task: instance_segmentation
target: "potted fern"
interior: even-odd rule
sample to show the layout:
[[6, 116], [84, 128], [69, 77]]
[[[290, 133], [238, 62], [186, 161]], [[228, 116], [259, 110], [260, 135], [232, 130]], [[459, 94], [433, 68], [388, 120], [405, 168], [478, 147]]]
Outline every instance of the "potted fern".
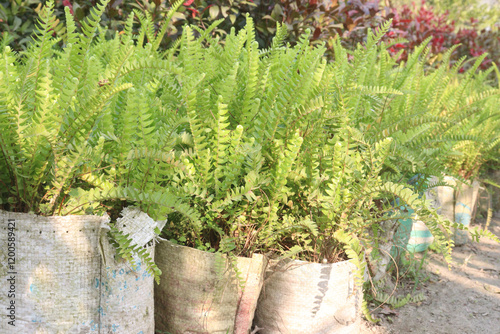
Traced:
[[[347, 325], [346, 330], [355, 332], [359, 327], [360, 311], [362, 305], [361, 288], [365, 271], [365, 251], [374, 259], [378, 259], [383, 252], [384, 243], [388, 243], [390, 250], [395, 223], [400, 218], [409, 216], [393, 210], [389, 199], [399, 197], [411, 203], [414, 199], [410, 190], [401, 184], [383, 182], [381, 176], [390, 160], [394, 142], [390, 139], [364, 137], [354, 126], [359, 126], [363, 132], [371, 132], [369, 124], [366, 128], [368, 116], [361, 115], [364, 108], [369, 116], [374, 106], [383, 107], [370, 101], [377, 101], [377, 95], [392, 97], [403, 93], [391, 88], [366, 86], [348, 81], [367, 77], [361, 73], [368, 64], [376, 63], [376, 44], [383, 31], [376, 36], [369, 35], [367, 49], [359, 48], [354, 55], [355, 64], [348, 64], [346, 51], [337, 45], [335, 62], [327, 69], [331, 76], [325, 75], [328, 81], [330, 98], [326, 100], [323, 115], [329, 115], [330, 119], [320, 126], [308, 128], [315, 129], [315, 134], [305, 139], [301, 162], [294, 174], [297, 181], [289, 191], [295, 198], [288, 197], [296, 210], [294, 221], [308, 224], [312, 233], [298, 232], [300, 223], [288, 227], [292, 232], [287, 239], [280, 235], [281, 250], [292, 249], [297, 253], [293, 258], [305, 260], [310, 263], [288, 263], [284, 266], [298, 266], [297, 272], [312, 273], [307, 278], [293, 279], [294, 270], [282, 273], [279, 265], [268, 277], [268, 285], [261, 296], [255, 322], [265, 333], [275, 333], [281, 325], [297, 333], [325, 328], [334, 330]], [[306, 296], [283, 292], [303, 289], [304, 282], [310, 282]], [[369, 273], [376, 278], [381, 275], [376, 271], [385, 267], [382, 262]], [[335, 293], [343, 297], [338, 305], [331, 302]], [[334, 262], [347, 259], [346, 254], [351, 258], [354, 267], [347, 262]], [[335, 266], [343, 267], [343, 274], [333, 272]], [[412, 203], [421, 214], [422, 202]], [[369, 237], [372, 229], [376, 231], [375, 236]], [[367, 68], [366, 72], [372, 74], [376, 72]], [[380, 155], [376, 162], [373, 155]], [[364, 303], [365, 314], [369, 316]], [[352, 131], [345, 132], [350, 126]], [[334, 281], [337, 274], [339, 281]], [[378, 207], [384, 203], [383, 209]], [[385, 110], [380, 110], [382, 116]]]
[[[437, 186], [430, 198], [435, 198], [438, 212], [456, 224], [453, 236], [456, 245], [463, 245], [468, 239], [468, 227], [475, 204], [479, 188], [478, 178], [482, 164], [488, 160], [488, 156], [498, 145], [498, 114], [493, 106], [498, 102], [498, 89], [493, 88], [486, 81], [486, 77], [496, 68], [492, 67], [484, 72], [476, 72], [484, 57], [484, 55], [477, 59], [472, 68], [462, 75], [457, 73], [460, 63], [448, 71], [443, 70], [437, 71], [432, 76], [436, 77], [438, 72], [445, 73], [445, 82], [440, 89], [443, 93], [441, 114], [445, 115], [450, 121], [446, 126], [445, 138], [455, 139], [447, 142], [440, 140], [442, 146], [448, 153], [437, 158], [443, 164], [446, 175], [443, 179], [444, 183], [438, 184], [438, 179], [433, 179]], [[453, 49], [447, 52], [448, 56]]]
[[[462, 108], [472, 113], [470, 116], [454, 126], [455, 131], [468, 134], [473, 140], [458, 143], [452, 147], [455, 154], [448, 159], [447, 163], [453, 174], [457, 176], [457, 190], [455, 194], [455, 209], [454, 216], [455, 222], [465, 227], [469, 226], [479, 192], [481, 170], [491, 153], [498, 149], [500, 141], [500, 114], [497, 110], [499, 91], [484, 83], [484, 77], [494, 69], [490, 67], [490, 71], [472, 76], [472, 72], [461, 80], [469, 82], [469, 99], [461, 102]], [[468, 230], [457, 229], [454, 234], [455, 245], [464, 245], [468, 239]]]
[[[2, 93], [2, 156], [1, 179], [4, 186], [1, 191], [2, 210], [5, 233], [9, 227], [14, 254], [21, 260], [15, 269], [2, 266], [1, 277], [6, 278], [9, 272], [17, 272], [15, 279], [20, 293], [14, 314], [25, 321], [16, 323], [14, 315], [12, 326], [21, 332], [34, 332], [36, 328], [54, 331], [90, 330], [98, 307], [98, 291], [92, 288], [92, 280], [99, 275], [99, 239], [105, 220], [98, 216], [71, 216], [55, 217], [64, 206], [67, 189], [83, 184], [75, 176], [83, 161], [99, 159], [97, 151], [92, 150], [85, 139], [92, 127], [92, 117], [97, 113], [96, 102], [87, 123], [82, 117], [70, 117], [74, 103], [71, 99], [78, 84], [78, 78], [69, 82], [68, 95], [59, 96], [63, 86], [63, 78], [53, 74], [54, 67], [63, 70], [64, 66], [57, 67], [53, 58], [56, 41], [49, 32], [54, 22], [52, 14], [53, 3], [49, 2], [40, 13], [40, 26], [32, 44], [21, 58], [6, 47], [2, 51], [1, 87]], [[60, 64], [70, 64], [67, 56]], [[90, 30], [96, 29], [91, 21]], [[8, 255], [2, 251], [2, 259]], [[2, 302], [8, 303], [3, 295]], [[25, 240], [16, 244], [15, 240]], [[105, 103], [104, 95], [100, 100]]]
[[[341, 224], [329, 216], [337, 214], [326, 199], [328, 190], [323, 187], [322, 170], [331, 168], [332, 140], [338, 129], [349, 126], [339, 121], [346, 114], [336, 107], [339, 94], [332, 86], [335, 75], [335, 67], [327, 65], [323, 58], [324, 48], [309, 48], [307, 34], [296, 47], [283, 47], [282, 43], [286, 30], [279, 25], [272, 47], [260, 56], [255, 42], [252, 22], [249, 18], [246, 28], [238, 33], [230, 32], [222, 48], [210, 33], [215, 27], [197, 31], [200, 37], [195, 39], [191, 28], [186, 28], [182, 37], [176, 63], [184, 72], [163, 88], [160, 99], [170, 104], [169, 123], [176, 125], [177, 153], [185, 168], [164, 183], [169, 187], [175, 188], [197, 213], [197, 220], [173, 213], [162, 234], [167, 241], [161, 242], [156, 253], [156, 261], [165, 273], [157, 289], [156, 318], [159, 329], [175, 333], [191, 330], [248, 332], [256, 300], [249, 302], [243, 325], [239, 325], [238, 301], [249, 286], [237, 262], [240, 257], [272, 252], [284, 257], [297, 257], [302, 234], [309, 241], [319, 229], [314, 219], [326, 221], [319, 237], [337, 231], [324, 242], [325, 249], [317, 252], [310, 249], [299, 258], [322, 262], [320, 255], [334, 243], [341, 254], [343, 245], [352, 243], [347, 229], [348, 223]], [[347, 261], [341, 266], [348, 267], [346, 284], [355, 288], [353, 269]], [[363, 272], [363, 259], [354, 251], [353, 261], [359, 265], [355, 272]], [[201, 267], [208, 273], [197, 272], [198, 281], [192, 282], [194, 266]], [[365, 166], [355, 172], [367, 177], [379, 180], [377, 175], [366, 174]], [[214, 321], [222, 313], [229, 315], [225, 321]], [[353, 313], [358, 325], [359, 315], [355, 306]], [[221, 298], [222, 290], [225, 301], [217, 305], [217, 297]], [[195, 254], [208, 261], [208, 265], [196, 259]], [[326, 206], [312, 215], [312, 208]], [[338, 145], [348, 141], [345, 133]], [[176, 254], [189, 252], [188, 259]], [[381, 182], [369, 185], [382, 189]], [[355, 295], [360, 303], [360, 286]], [[300, 209], [300, 202], [306, 203], [307, 209]], [[228, 278], [223, 275], [228, 271], [234, 272]], [[381, 145], [387, 151], [388, 141]], [[346, 186], [356, 184], [353, 178]], [[335, 154], [342, 156], [340, 148]], [[320, 200], [308, 200], [319, 196]], [[305, 182], [309, 187], [299, 186]], [[326, 261], [335, 261], [333, 256]], [[180, 275], [189, 275], [189, 280]]]
[[[299, 135], [287, 145], [273, 140], [267, 142], [251, 136], [254, 129], [245, 128], [246, 124], [235, 118], [251, 117], [258, 94], [256, 83], [258, 74], [259, 57], [253, 34], [253, 26], [249, 25], [237, 35], [233, 32], [227, 37], [222, 59], [215, 54], [220, 47], [210, 34], [215, 25], [200, 33], [199, 39], [194, 39], [192, 28], [186, 27], [181, 41], [178, 63], [183, 69], [183, 75], [177, 77], [177, 82], [166, 89], [160, 98], [170, 103], [172, 110], [170, 123], [177, 124], [177, 151], [185, 168], [168, 181], [168, 185], [176, 189], [197, 213], [197, 220], [191, 220], [176, 214], [172, 214], [162, 236], [170, 241], [160, 242], [156, 255], [158, 265], [165, 272], [157, 289], [156, 318], [159, 329], [178, 334], [188, 330], [202, 330], [210, 333], [225, 331], [247, 334], [251, 326], [254, 312], [262, 283], [265, 262], [259, 247], [260, 230], [277, 222], [272, 216], [261, 223], [258, 218], [270, 214], [264, 207], [280, 193], [279, 185], [273, 186], [272, 180], [282, 180], [287, 175], [281, 175], [284, 165], [292, 163], [300, 144]], [[264, 156], [270, 146], [283, 152], [283, 161], [273, 166], [266, 165]], [[247, 115], [234, 113], [241, 108]], [[193, 281], [193, 270], [197, 279]], [[210, 43], [206, 49], [203, 43]]]
[[[359, 47], [353, 54], [353, 61], [349, 63], [346, 51], [337, 43], [335, 50], [336, 59], [331, 68], [329, 98], [323, 113], [332, 116], [333, 120], [318, 127], [309, 126], [310, 136], [305, 137], [292, 176], [287, 182], [288, 195], [292, 208], [286, 210], [289, 234], [276, 234], [283, 254], [290, 253], [283, 250], [293, 250], [293, 258], [309, 261], [305, 262], [286, 261], [278, 263], [268, 275], [257, 307], [255, 323], [263, 333], [278, 333], [282, 327], [293, 333], [343, 330], [355, 333], [359, 327], [359, 309], [362, 308], [367, 318], [371, 318], [365, 303], [361, 301], [360, 293], [363, 280], [368, 277], [376, 281], [383, 277], [399, 220], [418, 218], [433, 232], [437, 246], [443, 248], [446, 259], [450, 259], [449, 233], [452, 223], [441, 219], [429, 205], [410, 189], [405, 179], [409, 172], [421, 171], [426, 174], [441, 169], [441, 165], [433, 161], [437, 153], [445, 151], [446, 147], [429, 150], [422, 149], [409, 152], [426, 140], [431, 143], [441, 136], [447, 135], [441, 122], [446, 120], [439, 117], [428, 117], [416, 122], [420, 128], [412, 132], [404, 126], [416, 126], [408, 123], [408, 100], [417, 99], [421, 91], [417, 91], [417, 97], [402, 92], [404, 85], [411, 84], [415, 79], [412, 67], [418, 59], [418, 55], [410, 58], [414, 63], [395, 72], [395, 87], [383, 80], [380, 86], [371, 86], [373, 79], [370, 75], [385, 76], [390, 67], [390, 61], [384, 51], [377, 51], [377, 42], [387, 26], [375, 34], [369, 33], [366, 47]], [[345, 276], [339, 275], [336, 281], [332, 268], [339, 259], [346, 259], [346, 254], [354, 266], [339, 261], [336, 266], [345, 266]], [[395, 202], [414, 209], [413, 215], [393, 206]], [[356, 277], [357, 287], [349, 282], [348, 275]], [[341, 306], [330, 303], [341, 295]], [[300, 228], [298, 222], [308, 226], [310, 233]], [[290, 293], [305, 290], [309, 294]], [[398, 125], [391, 124], [391, 117]], [[404, 161], [395, 163], [397, 158]]]
[[[53, 37], [51, 31], [54, 21], [53, 2], [49, 1], [40, 14], [39, 27], [33, 42], [24, 54], [15, 54], [7, 47], [1, 50], [2, 66], [0, 70], [1, 112], [1, 158], [0, 177], [2, 185], [0, 195], [4, 233], [1, 239], [11, 243], [17, 262], [15, 268], [2, 266], [0, 274], [5, 279], [14, 273], [18, 299], [9, 301], [2, 295], [2, 302], [15, 305], [17, 309], [2, 312], [6, 316], [12, 316], [16, 330], [24, 332], [39, 330], [73, 332], [116, 328], [120, 326], [123, 330], [153, 333], [153, 279], [160, 274], [152, 259], [153, 251], [141, 240], [131, 236], [141, 235], [142, 231], [125, 229], [125, 224], [109, 225], [106, 212], [115, 220], [124, 206], [134, 203], [157, 219], [174, 210], [190, 209], [167, 189], [161, 189], [159, 180], [174, 167], [167, 142], [155, 140], [159, 132], [165, 131], [166, 126], [151, 121], [152, 114], [161, 113], [161, 105], [155, 104], [155, 79], [175, 71], [166, 60], [161, 58], [155, 49], [166, 29], [165, 25], [149, 46], [144, 47], [141, 42], [152, 30], [141, 29], [138, 43], [134, 43], [132, 32], [133, 16], [128, 19], [124, 34], [108, 42], [98, 36], [99, 19], [108, 2], [97, 5], [78, 33], [70, 12], [66, 11], [67, 25], [65, 41]], [[106, 309], [120, 293], [120, 284], [133, 282], [138, 291], [121, 295], [126, 302]], [[114, 259], [115, 254], [129, 260], [135, 269]], [[112, 280], [113, 273], [123, 274], [129, 278], [121, 281]], [[11, 256], [2, 249], [2, 265]], [[121, 312], [129, 313], [135, 307], [134, 316], [120, 317]], [[145, 106], [142, 114], [137, 115], [137, 107]], [[150, 221], [150, 230], [160, 226]], [[109, 247], [108, 241], [117, 246], [117, 250]], [[149, 299], [138, 300], [149, 293]]]
[[[197, 31], [200, 37], [195, 39], [191, 28], [185, 28], [180, 45], [176, 64], [184, 70], [175, 83], [165, 88], [161, 98], [172, 103], [172, 124], [178, 124], [178, 151], [186, 168], [166, 183], [176, 188], [198, 213], [199, 221], [191, 221], [177, 214], [172, 214], [162, 234], [166, 241], [159, 244], [155, 259], [164, 273], [161, 284], [157, 288], [156, 320], [160, 330], [178, 333], [188, 330], [202, 330], [208, 332], [227, 331], [246, 334], [250, 328], [262, 281], [262, 264], [258, 274], [252, 274], [258, 283], [249, 282], [246, 269], [238, 262], [245, 257], [255, 257], [254, 253], [265, 254], [279, 246], [280, 236], [289, 232], [291, 227], [284, 223], [288, 218], [287, 208], [293, 206], [287, 180], [294, 177], [296, 160], [306, 138], [313, 137], [309, 132], [328, 125], [331, 119], [324, 107], [330, 98], [328, 94], [329, 78], [333, 75], [323, 58], [324, 48], [309, 48], [307, 35], [294, 47], [283, 47], [286, 28], [279, 26], [272, 47], [260, 56], [254, 33], [252, 20], [248, 17], [245, 29], [228, 34], [222, 47], [210, 33], [215, 27]], [[206, 274], [200, 271], [196, 274], [204, 283], [192, 280], [195, 265], [207, 270]], [[296, 221], [293, 228], [308, 229], [308, 221]], [[202, 265], [193, 258], [196, 253], [212, 262]], [[177, 256], [178, 252], [190, 253], [189, 258], [183, 260]], [[232, 278], [223, 280], [225, 271], [233, 271]], [[246, 292], [252, 290], [252, 300], [244, 300]], [[225, 300], [218, 306], [216, 302], [222, 293]], [[217, 316], [222, 313], [227, 315], [226, 321]], [[189, 275], [189, 281], [180, 275]], [[240, 296], [236, 294], [239, 284]], [[173, 267], [179, 269], [166, 271]]]
[[[337, 134], [331, 142], [331, 146], [325, 145], [312, 154], [303, 162], [312, 165], [311, 171], [315, 178], [297, 177], [293, 189], [296, 197], [291, 199], [298, 208], [293, 210], [297, 221], [308, 220], [311, 227], [311, 233], [298, 233], [297, 229], [288, 235], [282, 236], [281, 243], [284, 249], [293, 248], [295, 261], [278, 261], [267, 277], [265, 290], [261, 295], [256, 313], [255, 323], [265, 333], [278, 333], [281, 327], [295, 334], [307, 330], [318, 331], [327, 329], [332, 332], [339, 330], [355, 333], [359, 330], [361, 309], [367, 318], [371, 319], [362, 291], [363, 282], [370, 276], [377, 279], [386, 264], [371, 262], [367, 265], [367, 258], [377, 260], [384, 242], [391, 242], [384, 239], [385, 228], [390, 228], [394, 220], [411, 218], [415, 216], [396, 209], [390, 203], [396, 199], [415, 209], [417, 216], [428, 225], [441, 241], [447, 240], [439, 228], [441, 221], [436, 220], [437, 215], [428, 209], [425, 203], [405, 185], [384, 181], [380, 174], [389, 153], [392, 139], [387, 139], [370, 146], [357, 135], [353, 135], [344, 130]], [[306, 291], [309, 293], [290, 293], [286, 291]]]

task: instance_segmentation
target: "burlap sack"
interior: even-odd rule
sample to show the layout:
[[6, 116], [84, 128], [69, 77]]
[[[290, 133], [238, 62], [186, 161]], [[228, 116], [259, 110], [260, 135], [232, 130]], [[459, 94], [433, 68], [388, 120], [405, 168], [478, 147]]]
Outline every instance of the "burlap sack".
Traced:
[[[98, 332], [99, 316], [98, 312], [99, 294], [95, 287], [95, 277], [99, 277], [101, 258], [98, 247], [101, 226], [106, 223], [104, 218], [95, 216], [40, 217], [31, 214], [13, 213], [0, 211], [0, 279], [2, 290], [0, 294], [0, 333], [11, 334], [21, 334], [85, 333]], [[15, 296], [10, 299], [7, 290], [7, 278], [15, 278], [11, 281]], [[14, 317], [9, 317], [11, 311], [6, 308], [13, 300], [15, 306]], [[8, 231], [14, 233], [14, 241], [8, 239]], [[11, 255], [7, 246], [15, 242], [15, 246], [10, 248]], [[9, 264], [9, 258], [15, 258], [14, 264]], [[8, 324], [15, 318], [15, 327]], [[9, 223], [16, 228], [9, 231]]]
[[[157, 330], [165, 331], [172, 334], [202, 333], [207, 334], [224, 334], [228, 333], [245, 334], [249, 332], [252, 322], [258, 297], [262, 286], [265, 261], [263, 255], [255, 255], [251, 258], [238, 258], [237, 267], [245, 283], [243, 291], [240, 287], [230, 264], [221, 255], [205, 252], [191, 248], [177, 245], [165, 240], [158, 244], [156, 250], [156, 263], [163, 272], [160, 284], [155, 286], [155, 318]], [[219, 273], [216, 268], [217, 264], [221, 264]]]
[[354, 275], [355, 267], [349, 260], [332, 264], [322, 264], [291, 260], [280, 262], [266, 271], [266, 277], [255, 315], [254, 324], [260, 328], [258, 334], [302, 334], [307, 333], [322, 334], [337, 333], [335, 334], [360, 333], [362, 290], [354, 284]]

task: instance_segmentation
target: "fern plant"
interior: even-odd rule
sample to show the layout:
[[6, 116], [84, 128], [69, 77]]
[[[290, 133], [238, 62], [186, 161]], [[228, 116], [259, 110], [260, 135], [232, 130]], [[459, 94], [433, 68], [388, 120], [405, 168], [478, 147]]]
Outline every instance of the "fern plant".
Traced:
[[[108, 1], [97, 5], [82, 26], [82, 31], [78, 33], [72, 16], [66, 8], [67, 31], [62, 48], [56, 47], [61, 38], [52, 36], [51, 30], [54, 23], [53, 2], [49, 1], [40, 13], [39, 25], [33, 42], [25, 52], [16, 55], [6, 46], [1, 53], [0, 86], [0, 146], [2, 158], [0, 164], [0, 204], [2, 209], [18, 212], [31, 212], [42, 215], [91, 214], [119, 211], [125, 203], [135, 203], [156, 219], [176, 210], [193, 218], [195, 213], [175, 194], [167, 187], [162, 187], [163, 178], [181, 165], [173, 153], [174, 140], [162, 135], [170, 131], [170, 124], [155, 121], [164, 111], [161, 101], [157, 98], [159, 78], [167, 77], [178, 71], [167, 58], [170, 52], [160, 53], [157, 48], [167, 28], [163, 28], [153, 36], [151, 21], [144, 21], [137, 39], [132, 33], [133, 16], [129, 17], [124, 33], [106, 41], [100, 33], [99, 21]], [[135, 251], [145, 260], [151, 273], [158, 277], [158, 270], [144, 252], [132, 249], [127, 242], [128, 237], [114, 233], [113, 237], [119, 247], [119, 253], [126, 254]]]
[[[172, 213], [164, 235], [171, 240], [205, 250], [222, 252], [232, 256], [271, 251], [283, 256], [318, 262], [350, 258], [358, 266], [357, 283], [362, 284], [367, 255], [375, 262], [382, 254], [381, 246], [392, 243], [390, 231], [396, 227], [398, 219], [417, 218], [425, 222], [448, 260], [453, 245], [448, 236], [455, 224], [441, 219], [406, 183], [412, 173], [441, 174], [445, 162], [436, 159], [440, 153], [449, 153], [454, 143], [475, 139], [470, 135], [455, 136], [448, 130], [451, 124], [468, 116], [466, 112], [450, 116], [441, 114], [443, 94], [421, 88], [440, 81], [448, 72], [427, 74], [419, 57], [425, 50], [425, 45], [416, 51], [409, 64], [394, 68], [394, 61], [377, 43], [386, 28], [369, 36], [366, 48], [357, 48], [351, 62], [346, 51], [337, 44], [335, 63], [327, 64], [322, 58], [324, 47], [310, 48], [305, 34], [294, 48], [283, 44], [285, 29], [279, 25], [271, 48], [259, 51], [254, 40], [253, 23], [249, 17], [246, 28], [237, 33], [233, 30], [222, 44], [209, 33], [216, 28], [217, 22], [205, 30], [187, 27], [184, 31], [176, 54], [171, 57], [182, 73], [160, 79], [159, 98], [166, 107], [165, 122], [174, 125], [170, 136], [175, 139], [175, 155], [184, 167], [165, 180], [165, 186], [176, 190], [200, 219], [196, 221], [178, 212]], [[457, 88], [444, 96], [450, 101], [460, 98], [464, 93]], [[411, 216], [393, 205], [397, 202], [415, 209]], [[492, 235], [477, 230], [474, 235]]]
[[[457, 83], [452, 85], [463, 60], [451, 69], [446, 64], [454, 49], [450, 49], [443, 57], [442, 65], [435, 69], [429, 69], [425, 66], [428, 56], [428, 39], [409, 56], [407, 62], [397, 65], [394, 59], [379, 41], [390, 25], [388, 21], [376, 33], [368, 32], [366, 46], [359, 46], [351, 55], [338, 43], [334, 45], [336, 75], [334, 82], [338, 99], [337, 105], [345, 109], [349, 114], [354, 127], [361, 131], [368, 142], [373, 143], [388, 137], [393, 138], [392, 153], [386, 161], [383, 172], [385, 178], [392, 181], [401, 180], [407, 181], [417, 173], [442, 177], [443, 173], [452, 173], [447, 162], [456, 152], [452, 147], [469, 142], [480, 143], [481, 139], [477, 135], [464, 131], [457, 131], [456, 125], [467, 121], [480, 107], [484, 100], [499, 92], [493, 88], [483, 84], [487, 77], [482, 73], [476, 86], [482, 86], [471, 95], [470, 86], [482, 58], [477, 60], [475, 64]], [[492, 67], [486, 75], [493, 71]]]
[[[435, 72], [424, 71], [423, 62], [419, 57], [426, 52], [424, 44], [410, 56], [408, 63], [395, 68], [393, 60], [378, 42], [388, 25], [376, 33], [369, 33], [366, 47], [360, 47], [350, 56], [339, 44], [335, 47], [336, 59], [325, 72], [330, 73], [328, 93], [324, 99], [323, 115], [329, 115], [331, 120], [316, 128], [310, 126], [311, 137], [305, 139], [298, 157], [294, 172], [287, 185], [288, 208], [284, 209], [282, 229], [285, 233], [274, 233], [278, 249], [285, 253], [294, 253], [296, 257], [317, 262], [331, 262], [346, 255], [358, 266], [357, 281], [361, 286], [365, 272], [365, 258], [370, 259], [369, 276], [376, 280], [381, 278], [393, 243], [392, 239], [399, 219], [414, 218], [423, 221], [433, 234], [447, 261], [451, 261], [452, 242], [449, 238], [450, 229], [458, 225], [440, 218], [407, 182], [414, 175], [443, 175], [447, 158], [455, 154], [453, 146], [480, 139], [467, 132], [457, 132], [452, 126], [472, 115], [460, 101], [468, 99], [470, 105], [476, 105], [495, 92], [490, 90], [471, 99], [462, 88], [468, 86], [467, 77], [456, 87], [446, 86], [456, 70], [441, 69]], [[484, 235], [497, 240], [490, 232], [475, 229], [473, 233], [475, 240]], [[415, 215], [405, 213], [404, 206], [413, 208]], [[466, 74], [471, 78], [480, 61]], [[451, 107], [454, 112], [442, 112]], [[365, 313], [369, 317], [365, 303]]]
[[[448, 236], [452, 223], [441, 219], [406, 184], [389, 182], [383, 179], [382, 174], [384, 163], [391, 152], [392, 138], [387, 138], [373, 145], [366, 142], [356, 130], [345, 127], [329, 140], [327, 145], [321, 146], [304, 162], [312, 165], [298, 169], [297, 175], [291, 184], [290, 198], [294, 205], [291, 216], [295, 218], [294, 223], [287, 225], [285, 220], [282, 229], [290, 231], [281, 235], [280, 244], [283, 250], [291, 249], [296, 252], [296, 257], [314, 262], [330, 263], [349, 258], [357, 267], [355, 279], [359, 287], [363, 286], [366, 273], [376, 281], [380, 272], [384, 272], [384, 267], [387, 263], [380, 260], [392, 246], [392, 238], [398, 219], [416, 218], [403, 210], [395, 209], [392, 203], [397, 202], [415, 208], [418, 219], [423, 220], [435, 235], [438, 245], [443, 248], [448, 259], [450, 258], [451, 247]], [[371, 318], [365, 301], [362, 308], [366, 316]], [[305, 172], [309, 168], [310, 176]]]
[[[458, 76], [450, 83], [454, 87], [461, 87], [467, 94], [459, 103], [462, 108], [469, 111], [470, 116], [456, 123], [451, 130], [457, 133], [462, 133], [467, 134], [476, 139], [456, 143], [452, 148], [454, 155], [450, 156], [446, 162], [455, 175], [458, 175], [466, 180], [477, 178], [481, 172], [482, 166], [485, 162], [495, 159], [499, 152], [500, 146], [500, 113], [497, 107], [500, 100], [500, 90], [492, 87], [485, 82], [487, 77], [494, 69], [493, 67], [486, 71], [477, 73], [470, 73], [464, 77]], [[465, 80], [468, 84], [464, 85]]]
[[272, 239], [282, 220], [281, 206], [286, 202], [287, 182], [303, 143], [308, 136], [308, 126], [324, 122], [321, 109], [327, 92], [326, 63], [323, 59], [324, 48], [310, 49], [306, 35], [300, 44], [292, 48], [283, 46], [285, 28], [280, 25], [272, 47], [268, 50], [258, 50], [252, 19], [248, 17], [246, 27], [237, 33], [233, 30], [227, 37], [223, 46], [209, 34], [217, 23], [205, 30], [187, 27], [184, 31], [176, 60], [183, 73], [175, 77], [172, 84], [165, 79], [161, 81], [163, 87], [160, 98], [171, 109], [169, 122], [176, 125], [176, 151], [186, 169], [178, 171], [166, 184], [178, 190], [200, 217], [199, 225], [188, 218], [174, 213], [165, 234], [170, 239], [205, 250], [216, 250], [237, 255], [248, 255], [256, 251], [263, 252], [273, 244]]

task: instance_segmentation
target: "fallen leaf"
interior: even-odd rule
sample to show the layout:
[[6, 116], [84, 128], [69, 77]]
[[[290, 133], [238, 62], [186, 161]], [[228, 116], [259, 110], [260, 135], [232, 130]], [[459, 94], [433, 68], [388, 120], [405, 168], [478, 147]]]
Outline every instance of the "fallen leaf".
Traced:
[[399, 312], [395, 310], [390, 309], [389, 307], [384, 305], [380, 310], [379, 313], [385, 315], [389, 316], [392, 315], [398, 316], [399, 314]]
[[486, 291], [487, 289], [487, 291], [495, 293], [500, 294], [500, 288], [499, 288], [495, 286], [493, 286], [489, 284], [484, 284], [483, 286]]

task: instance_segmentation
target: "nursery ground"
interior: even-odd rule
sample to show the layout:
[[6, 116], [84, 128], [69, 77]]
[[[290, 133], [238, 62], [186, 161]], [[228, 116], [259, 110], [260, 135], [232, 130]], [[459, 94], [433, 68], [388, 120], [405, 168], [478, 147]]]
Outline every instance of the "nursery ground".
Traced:
[[[469, 243], [463, 246], [456, 247], [454, 251], [452, 269], [448, 269], [441, 256], [434, 253], [428, 253], [428, 260], [423, 273], [429, 278], [425, 283], [419, 285], [419, 289], [427, 297], [424, 301], [417, 304], [409, 304], [394, 310], [386, 306], [380, 307], [374, 314], [382, 320], [377, 326], [367, 322], [363, 323], [362, 333], [390, 334], [403, 333], [440, 333], [444, 334], [463, 333], [477, 333], [500, 334], [500, 245], [491, 240], [481, 239], [480, 243]], [[492, 220], [489, 230], [500, 237], [500, 217]]]

